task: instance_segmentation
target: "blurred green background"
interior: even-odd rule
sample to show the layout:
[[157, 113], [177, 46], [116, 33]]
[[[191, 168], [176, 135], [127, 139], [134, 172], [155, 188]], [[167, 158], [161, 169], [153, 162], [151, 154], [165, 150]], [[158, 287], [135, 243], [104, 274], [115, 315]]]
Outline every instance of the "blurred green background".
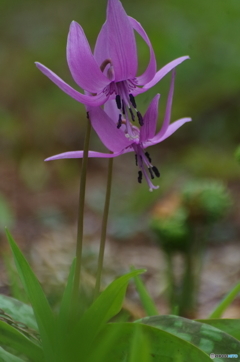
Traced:
[[[67, 67], [65, 49], [70, 21], [75, 20], [82, 25], [92, 47], [100, 28], [105, 19], [106, 1], [76, 1], [72, 0], [28, 1], [0, 0], [0, 73], [0, 136], [1, 192], [8, 201], [18, 222], [39, 222], [45, 225], [75, 221], [77, 186], [79, 174], [79, 162], [75, 160], [44, 164], [43, 159], [55, 153], [82, 148], [86, 123], [84, 107], [61, 91], [35, 67], [34, 61], [40, 61], [77, 89]], [[182, 55], [189, 55], [192, 59], [178, 66], [172, 116], [172, 120], [191, 115], [193, 122], [184, 126], [168, 140], [150, 151], [154, 156], [154, 164], [161, 169], [160, 190], [149, 195], [146, 184], [139, 186], [137, 182], [137, 173], [131, 155], [123, 156], [115, 162], [115, 169], [112, 212], [118, 214], [123, 223], [129, 222], [129, 217], [122, 220], [123, 211], [134, 214], [142, 211], [173, 185], [184, 182], [185, 177], [202, 177], [222, 179], [234, 187], [239, 177], [239, 167], [233, 155], [240, 138], [239, 116], [240, 112], [240, 47], [239, 43], [240, 21], [240, 0], [194, 0], [130, 1], [122, 0], [128, 14], [140, 21], [151, 39], [157, 59], [158, 69], [170, 61]], [[101, 208], [103, 195], [106, 164], [105, 160], [90, 160], [89, 207], [98, 212]], [[168, 76], [148, 92], [138, 97], [139, 108], [143, 113], [156, 91], [161, 93], [159, 125], [162, 121], [170, 78]], [[137, 36], [139, 55], [139, 74], [143, 71], [148, 61], [148, 48]], [[105, 150], [93, 133], [90, 149]], [[126, 197], [119, 202], [119, 193]]]

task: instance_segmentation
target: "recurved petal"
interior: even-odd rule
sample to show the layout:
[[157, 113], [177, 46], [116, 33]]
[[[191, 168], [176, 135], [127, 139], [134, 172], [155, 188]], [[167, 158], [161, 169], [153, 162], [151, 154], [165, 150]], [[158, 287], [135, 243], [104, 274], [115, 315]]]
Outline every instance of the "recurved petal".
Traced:
[[156, 131], [156, 127], [158, 116], [158, 107], [160, 96], [160, 94], [157, 94], [153, 99], [150, 104], [143, 118], [144, 122], [143, 126], [141, 126], [140, 131], [140, 140], [143, 142], [154, 137]]
[[89, 107], [89, 115], [91, 123], [94, 129], [98, 135], [102, 142], [110, 151], [115, 152], [119, 152], [130, 146], [133, 143], [127, 139], [121, 129], [117, 129], [116, 125], [112, 119], [99, 107]]
[[156, 73], [156, 60], [154, 51], [151, 42], [141, 24], [133, 18], [129, 16], [129, 19], [134, 30], [138, 32], [138, 33], [148, 45], [150, 53], [150, 58], [149, 63], [145, 71], [142, 75], [137, 77], [138, 85], [144, 85], [152, 80]]
[[160, 137], [157, 135], [150, 141], [145, 143], [144, 146], [145, 148], [149, 146], [154, 145], [161, 142], [172, 135], [175, 132], [184, 124], [187, 122], [189, 122], [193, 119], [187, 117], [178, 120], [169, 125], [168, 129], [162, 137]]
[[156, 136], [160, 138], [164, 135], [167, 130], [170, 123], [171, 116], [172, 100], [173, 100], [174, 86], [175, 77], [176, 73], [175, 70], [173, 70], [171, 79], [170, 88], [168, 95], [166, 108], [165, 112], [164, 119], [162, 126], [160, 130]]
[[166, 75], [171, 71], [178, 65], [182, 63], [184, 61], [191, 58], [188, 57], [190, 56], [184, 56], [174, 60], [166, 65], [157, 72], [152, 80], [146, 84], [141, 88], [136, 88], [133, 92], [133, 96], [143, 93], [155, 85]]
[[114, 67], [115, 77], [115, 81], [120, 81], [133, 78], [136, 76], [138, 63], [137, 60], [137, 54], [136, 43], [132, 26], [126, 13], [120, 1], [118, 0], [109, 0], [107, 8], [107, 19], [106, 23], [107, 37], [107, 41], [106, 45], [108, 48], [108, 53], [112, 61]]
[[[67, 152], [59, 154], [47, 158], [43, 161], [49, 161], [61, 159], [66, 159], [83, 158], [83, 151], [69, 151], [71, 152]], [[122, 154], [122, 152], [108, 154], [106, 153], [97, 152], [93, 151], [89, 151], [88, 153], [88, 157], [91, 158], [113, 158], [118, 156]]]
[[95, 96], [93, 96], [82, 94], [78, 92], [66, 83], [52, 71], [40, 63], [36, 62], [35, 65], [36, 63], [37, 68], [53, 82], [63, 91], [76, 100], [81, 103], [91, 106], [99, 106], [103, 104], [107, 101], [108, 98], [106, 97], [104, 93], [100, 93], [99, 95]]
[[68, 37], [67, 46], [67, 59], [69, 68], [73, 78], [78, 85], [85, 90], [92, 93], [98, 93], [102, 91], [109, 83], [109, 81], [101, 71], [93, 55], [90, 47], [86, 37], [82, 28], [77, 22], [73, 21], [70, 26]]

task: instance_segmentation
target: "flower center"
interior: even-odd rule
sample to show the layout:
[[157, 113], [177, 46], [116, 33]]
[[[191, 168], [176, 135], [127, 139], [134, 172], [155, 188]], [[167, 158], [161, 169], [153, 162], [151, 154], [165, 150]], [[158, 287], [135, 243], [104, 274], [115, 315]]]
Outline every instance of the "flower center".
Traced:
[[[139, 168], [138, 175], [138, 182], [141, 183], [142, 181], [142, 177], [144, 176], [148, 184], [150, 192], [154, 189], [158, 189], [160, 187], [158, 186], [154, 186], [151, 181], [151, 179], [153, 179], [156, 177], [160, 177], [160, 173], [156, 166], [153, 166], [151, 162], [153, 162], [152, 161], [148, 152], [144, 152], [143, 148], [141, 144], [134, 144], [133, 146], [135, 153], [135, 158], [136, 164]], [[146, 169], [147, 167], [148, 171], [147, 173]]]
[[100, 67], [101, 71], [106, 75], [111, 82], [102, 92], [107, 96], [111, 95], [115, 93], [116, 95], [115, 99], [117, 107], [119, 111], [119, 115], [117, 124], [117, 128], [121, 127], [123, 123], [126, 123], [127, 133], [131, 134], [130, 130], [131, 124], [130, 120], [135, 121], [135, 113], [137, 117], [141, 127], [144, 123], [143, 117], [139, 111], [138, 111], [135, 99], [132, 92], [137, 86], [137, 82], [136, 78], [117, 82], [114, 81], [114, 68], [110, 58], [103, 61]]
[[136, 114], [140, 125], [141, 127], [144, 123], [143, 118], [140, 112], [138, 111], [135, 99], [131, 92], [136, 86], [136, 80], [127, 80], [125, 81], [117, 82], [113, 85], [115, 85], [115, 92], [116, 96], [115, 98], [117, 107], [119, 111], [119, 117], [118, 121], [117, 128], [120, 128], [122, 124], [122, 119], [124, 118], [126, 119], [126, 123], [130, 125], [131, 124], [130, 119], [134, 122], [135, 120], [135, 114]]

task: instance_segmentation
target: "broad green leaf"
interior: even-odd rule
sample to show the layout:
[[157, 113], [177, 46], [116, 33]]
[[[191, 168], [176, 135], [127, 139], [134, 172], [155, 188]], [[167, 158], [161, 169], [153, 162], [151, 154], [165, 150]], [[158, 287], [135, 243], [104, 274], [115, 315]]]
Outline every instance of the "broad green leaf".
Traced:
[[221, 330], [239, 340], [240, 342], [240, 319], [199, 319], [201, 320], [196, 320], [201, 323], [205, 323], [210, 325]]
[[208, 354], [213, 353], [218, 354], [222, 354], [233, 353], [240, 355], [240, 342], [228, 334], [219, 329], [203, 323], [198, 322], [181, 317], [170, 315], [163, 316], [147, 317], [137, 321], [137, 322], [146, 324], [151, 326], [168, 332], [196, 346], [203, 351]]
[[122, 328], [121, 324], [114, 324], [114, 328], [111, 331], [111, 333], [107, 334], [105, 338], [100, 338], [100, 343], [94, 343], [94, 347], [91, 352], [87, 359], [87, 362], [104, 362], [109, 361], [109, 354], [112, 349], [112, 346], [117, 345], [118, 341], [121, 337], [122, 332]]
[[0, 320], [0, 344], [6, 346], [10, 347], [17, 351], [18, 352], [23, 354], [30, 358], [32, 362], [42, 362], [43, 360], [43, 352], [41, 348], [36, 344], [29, 339], [23, 334], [18, 331], [18, 330], [6, 323]]
[[144, 335], [141, 328], [137, 328], [134, 332], [130, 348], [130, 353], [129, 357], [128, 362], [150, 362], [150, 350], [148, 338]]
[[27, 326], [37, 331], [38, 329], [35, 317], [33, 311], [32, 307], [22, 302], [8, 296], [2, 295], [0, 293], [0, 309], [1, 309], [6, 313], [13, 319], [18, 322], [24, 323]]
[[148, 346], [147, 362], [193, 362], [207, 362], [211, 361], [209, 355], [204, 352], [193, 344], [170, 333], [150, 326], [136, 323], [113, 323], [111, 324], [107, 324], [94, 343], [94, 348], [98, 348], [101, 344], [103, 340], [113, 333], [117, 325], [122, 325], [121, 334], [118, 339], [116, 344], [112, 344], [107, 361], [122, 362], [130, 362], [129, 358], [131, 355], [132, 344], [134, 340], [134, 335], [139, 328], [142, 334], [143, 338], [147, 340]]
[[10, 353], [6, 351], [2, 348], [0, 346], [0, 362], [24, 362], [24, 360], [22, 360], [22, 359], [18, 357], [13, 355]]
[[233, 301], [240, 292], [240, 283], [238, 283], [223, 299], [217, 306], [214, 310], [210, 315], [209, 318], [219, 318], [221, 317], [223, 313]]
[[[140, 273], [144, 272], [146, 270], [136, 270], [119, 278], [110, 284], [98, 297], [75, 325], [72, 325], [71, 330], [67, 334], [65, 340], [66, 351], [74, 351], [75, 357], [74, 362], [79, 358], [84, 359], [91, 351], [93, 342], [100, 331], [108, 321], [120, 311], [125, 294], [129, 279]], [[81, 350], [79, 347], [79, 341], [81, 341]]]
[[51, 309], [44, 293], [38, 280], [32, 270], [30, 266], [12, 237], [8, 230], [6, 232], [8, 240], [14, 256], [16, 266], [21, 280], [23, 284], [33, 308], [37, 323], [39, 328], [39, 332], [41, 336], [44, 352], [48, 357], [50, 361], [52, 356], [54, 356], [53, 348], [55, 340], [54, 332], [54, 328], [55, 320]]
[[[138, 293], [144, 309], [147, 315], [150, 316], [158, 315], [159, 314], [154, 302], [148, 292], [140, 276], [138, 275], [137, 274], [134, 278], [134, 282], [136, 286]], [[131, 266], [131, 270], [135, 270], [135, 268]]]

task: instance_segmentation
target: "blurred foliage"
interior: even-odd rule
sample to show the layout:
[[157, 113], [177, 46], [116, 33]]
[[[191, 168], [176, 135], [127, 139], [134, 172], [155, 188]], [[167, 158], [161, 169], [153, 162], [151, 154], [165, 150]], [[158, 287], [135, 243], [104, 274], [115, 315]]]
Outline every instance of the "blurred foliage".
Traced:
[[[222, 182], [214, 180], [199, 180], [187, 181], [174, 193], [157, 203], [152, 212], [152, 217], [150, 222], [150, 226], [156, 236], [156, 242], [162, 249], [166, 258], [168, 283], [168, 300], [173, 312], [177, 307], [179, 315], [184, 316], [193, 316], [196, 311], [197, 292], [199, 287], [199, 282], [202, 269], [203, 257], [208, 242], [211, 229], [216, 222], [222, 220], [227, 214], [232, 204], [232, 198], [227, 188]], [[174, 266], [174, 258], [175, 254], [181, 254], [184, 271], [180, 277], [180, 281], [177, 282], [176, 274]]]
[[[165, 251], [187, 251], [195, 234], [205, 239], [209, 232], [209, 226], [225, 217], [232, 205], [232, 198], [227, 188], [222, 182], [214, 180], [198, 180], [196, 181], [187, 181], [177, 192], [170, 195], [164, 200], [160, 200], [155, 206], [152, 212], [152, 216], [150, 226], [157, 236], [158, 243], [162, 246]], [[205, 228], [208, 233], [204, 232]]]
[[212, 222], [217, 221], [226, 215], [227, 212], [232, 204], [232, 201], [229, 193], [225, 185], [218, 181], [202, 181], [198, 180], [200, 181], [191, 182], [185, 185], [182, 191], [182, 196], [183, 204], [188, 208], [190, 217], [195, 219], [197, 218], [207, 222]]
[[4, 233], [5, 231], [4, 232], [5, 227], [12, 227], [14, 223], [15, 219], [13, 211], [8, 202], [4, 196], [0, 194], [0, 234]]
[[240, 161], [240, 147], [239, 145], [235, 152], [235, 156], [239, 163]]

